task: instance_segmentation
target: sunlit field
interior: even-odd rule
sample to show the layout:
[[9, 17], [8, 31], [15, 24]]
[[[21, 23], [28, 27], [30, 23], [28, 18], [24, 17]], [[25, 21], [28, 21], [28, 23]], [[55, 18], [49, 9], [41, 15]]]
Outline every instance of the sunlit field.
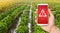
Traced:
[[[31, 18], [32, 16], [31, 21], [32, 28], [31, 26], [32, 31], [31, 29], [32, 33], [49, 33], [45, 31], [39, 26], [35, 23], [36, 17], [35, 19], [36, 14], [35, 13], [37, 6], [37, 4], [42, 4], [40, 3], [44, 4], [42, 3], [47, 3], [49, 7], [49, 10], [50, 8], [55, 18], [55, 23], [58, 28], [60, 28], [60, 0], [0, 0], [0, 33], [15, 33], [13, 32], [18, 33], [28, 33], [30, 28], [28, 27], [29, 19], [30, 9], [31, 7], [32, 12]], [[32, 5], [32, 9], [31, 6], [31, 4]]]

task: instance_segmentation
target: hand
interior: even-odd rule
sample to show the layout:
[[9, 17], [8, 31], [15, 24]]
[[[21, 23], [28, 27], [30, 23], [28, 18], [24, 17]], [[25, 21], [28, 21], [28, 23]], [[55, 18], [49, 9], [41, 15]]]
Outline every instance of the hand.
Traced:
[[[48, 32], [50, 32], [53, 26], [55, 26], [54, 21], [54, 16], [49, 8], [48, 12], [49, 10], [49, 13], [50, 17], [49, 15], [48, 25], [44, 26], [45, 25], [39, 25], [37, 26], [41, 26], [42, 29]], [[36, 9], [36, 11], [37, 11], [37, 10]]]

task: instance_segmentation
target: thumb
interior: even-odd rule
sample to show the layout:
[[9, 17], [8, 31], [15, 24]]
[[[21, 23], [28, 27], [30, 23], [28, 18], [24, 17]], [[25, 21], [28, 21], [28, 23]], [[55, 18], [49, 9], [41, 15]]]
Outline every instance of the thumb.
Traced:
[[50, 9], [48, 9], [50, 16], [50, 17], [54, 18], [54, 16]]

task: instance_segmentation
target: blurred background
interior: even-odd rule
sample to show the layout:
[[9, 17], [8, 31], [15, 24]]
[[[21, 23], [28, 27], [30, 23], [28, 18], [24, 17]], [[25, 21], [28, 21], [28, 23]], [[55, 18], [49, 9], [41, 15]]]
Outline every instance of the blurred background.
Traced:
[[[55, 17], [55, 22], [56, 26], [60, 28], [60, 0], [0, 0], [0, 33], [49, 33], [45, 31], [41, 28], [41, 27], [36, 25], [35, 21], [36, 19], [35, 18], [36, 14], [34, 12], [36, 11], [37, 5], [38, 4], [42, 4], [40, 3], [44, 4], [42, 3], [46, 4], [46, 2], [53, 13]], [[31, 17], [29, 20], [29, 17], [30, 15]], [[31, 12], [31, 16], [30, 14], [30, 10]], [[31, 28], [31, 32], [29, 31]], [[30, 22], [31, 26], [29, 24]], [[30, 27], [29, 28], [29, 26], [30, 26]]]

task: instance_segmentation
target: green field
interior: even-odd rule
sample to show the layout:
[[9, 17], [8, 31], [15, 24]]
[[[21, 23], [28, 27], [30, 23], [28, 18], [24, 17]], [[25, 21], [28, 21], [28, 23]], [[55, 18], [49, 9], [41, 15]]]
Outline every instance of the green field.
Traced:
[[[0, 33], [8, 33], [9, 29], [11, 28], [12, 25], [14, 27], [15, 25], [14, 25], [16, 18], [19, 18], [20, 17], [21, 19], [20, 19], [21, 21], [19, 22], [20, 23], [16, 31], [16, 33], [28, 33], [28, 31], [29, 29], [27, 25], [28, 25], [28, 22], [29, 22], [29, 9], [30, 9], [30, 5], [32, 1], [32, 33], [49, 33], [43, 30], [42, 28], [35, 23], [35, 21], [36, 19], [35, 19], [36, 14], [35, 14], [36, 8], [37, 8], [37, 4], [41, 4], [41, 3], [47, 3], [49, 7], [49, 9], [51, 9], [52, 13], [54, 14], [54, 17], [55, 17], [55, 23], [58, 28], [60, 28], [60, 2], [59, 2], [60, 0], [57, 1], [57, 0], [50, 0], [49, 1], [47, 0], [45, 1], [45, 0], [24, 0], [24, 1], [23, 0], [17, 0], [17, 3], [15, 3], [5, 7], [5, 6], [2, 6], [2, 9], [0, 9]], [[1, 11], [5, 11], [1, 13]], [[21, 12], [22, 14], [20, 14]], [[1, 3], [0, 3], [1, 4]], [[19, 15], [20, 15], [20, 16]], [[19, 17], [18, 16], [19, 16]], [[18, 22], [18, 21], [17, 22]], [[15, 27], [16, 28], [16, 27]]]

